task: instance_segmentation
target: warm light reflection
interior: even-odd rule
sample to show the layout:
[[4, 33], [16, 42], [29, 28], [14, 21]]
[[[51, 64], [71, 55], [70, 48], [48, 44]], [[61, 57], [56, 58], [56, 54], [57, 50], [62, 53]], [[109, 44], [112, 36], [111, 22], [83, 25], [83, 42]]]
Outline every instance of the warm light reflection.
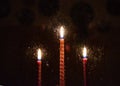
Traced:
[[63, 26], [61, 26], [60, 31], [60, 38], [63, 38], [64, 36], [64, 30]]
[[38, 60], [41, 60], [42, 54], [41, 49], [38, 49], [37, 53], [38, 57], [37, 56]]
[[85, 46], [83, 49], [83, 56], [84, 58], [87, 57], [87, 50]]

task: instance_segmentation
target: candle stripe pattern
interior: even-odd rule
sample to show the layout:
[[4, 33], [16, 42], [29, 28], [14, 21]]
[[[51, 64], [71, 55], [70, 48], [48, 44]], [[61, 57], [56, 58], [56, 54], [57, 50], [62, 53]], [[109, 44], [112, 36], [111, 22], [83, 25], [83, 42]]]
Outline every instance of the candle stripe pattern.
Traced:
[[61, 86], [65, 86], [65, 82], [64, 75], [65, 75], [64, 68], [64, 39], [60, 39], [60, 83], [59, 81], [60, 85]]

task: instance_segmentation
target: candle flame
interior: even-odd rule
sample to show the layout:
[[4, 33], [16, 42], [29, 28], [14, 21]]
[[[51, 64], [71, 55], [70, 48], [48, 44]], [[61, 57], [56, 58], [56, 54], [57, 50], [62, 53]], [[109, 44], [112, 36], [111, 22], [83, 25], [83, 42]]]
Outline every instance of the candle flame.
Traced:
[[60, 31], [60, 37], [63, 38], [64, 36], [64, 30], [63, 26], [61, 26]]
[[84, 58], [87, 57], [87, 50], [85, 46], [83, 49], [83, 56]]
[[42, 54], [41, 49], [38, 49], [37, 53], [38, 57], [38, 60], [41, 60]]

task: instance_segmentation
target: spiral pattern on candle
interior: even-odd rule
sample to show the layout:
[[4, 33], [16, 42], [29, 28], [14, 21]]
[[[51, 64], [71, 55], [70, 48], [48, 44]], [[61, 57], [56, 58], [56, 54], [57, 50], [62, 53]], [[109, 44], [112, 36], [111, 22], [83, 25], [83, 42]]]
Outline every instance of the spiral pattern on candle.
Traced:
[[60, 39], [60, 86], [65, 86], [65, 82], [64, 77], [65, 73], [64, 70], [64, 39]]

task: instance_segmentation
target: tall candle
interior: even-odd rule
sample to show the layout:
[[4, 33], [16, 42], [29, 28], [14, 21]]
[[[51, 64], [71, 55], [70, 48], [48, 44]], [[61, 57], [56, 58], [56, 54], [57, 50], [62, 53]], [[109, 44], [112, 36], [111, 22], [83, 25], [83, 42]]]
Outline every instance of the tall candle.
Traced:
[[42, 63], [41, 59], [42, 55], [41, 49], [38, 49], [37, 53], [38, 55], [37, 59], [39, 60], [37, 60], [38, 66], [38, 86], [42, 86], [41, 83], [41, 72], [42, 68], [41, 67]]
[[64, 28], [62, 26], [60, 29], [60, 83], [59, 81], [60, 86], [65, 86], [65, 78], [64, 77], [65, 73], [64, 68]]
[[87, 50], [85, 46], [83, 49], [83, 74], [84, 82], [84, 86], [88, 86], [87, 85], [86, 73], [86, 69], [87, 57]]

